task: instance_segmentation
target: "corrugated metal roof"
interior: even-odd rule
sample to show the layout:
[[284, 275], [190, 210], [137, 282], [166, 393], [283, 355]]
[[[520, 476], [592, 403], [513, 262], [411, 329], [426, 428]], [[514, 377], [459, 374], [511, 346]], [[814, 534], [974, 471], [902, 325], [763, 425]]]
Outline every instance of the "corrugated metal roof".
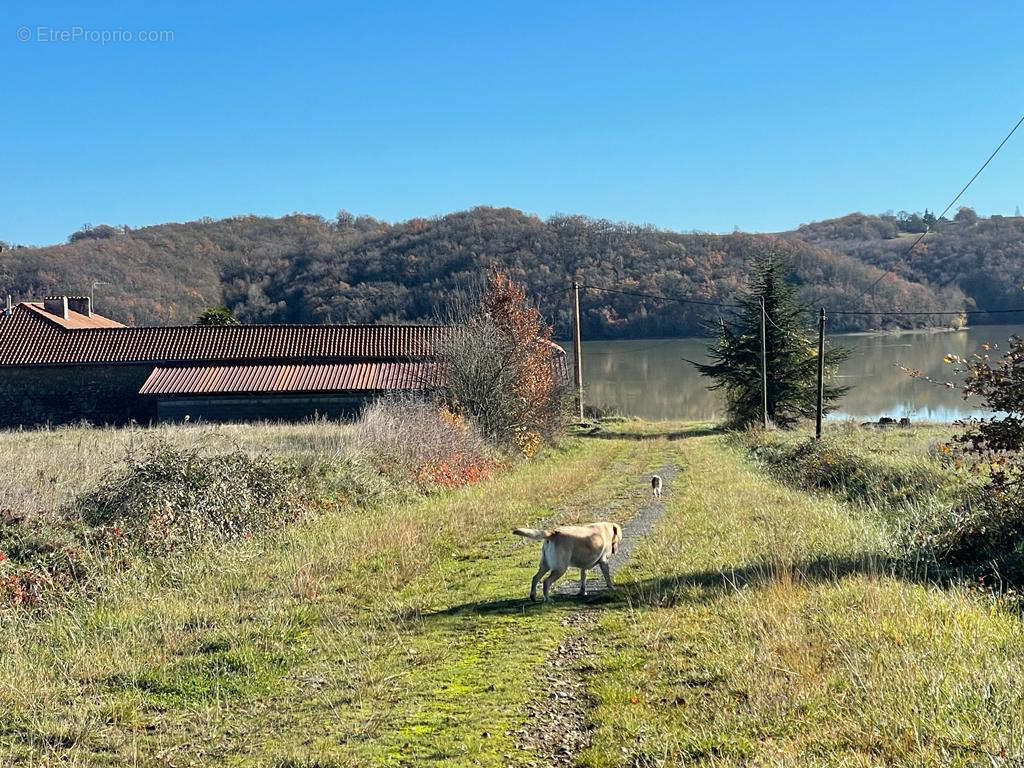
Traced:
[[139, 391], [144, 395], [200, 395], [242, 393], [248, 394], [271, 393], [295, 393], [361, 391], [385, 391], [419, 389], [430, 383], [436, 374], [436, 366], [432, 363], [379, 362], [375, 363], [350, 363], [282, 365], [194, 366], [160, 366], [155, 369]]
[[444, 326], [384, 325], [274, 325], [65, 328], [42, 317], [37, 308], [18, 304], [10, 317], [0, 313], [0, 366], [83, 364], [150, 363], [307, 362], [341, 360], [405, 360], [429, 357], [438, 341], [447, 330]]

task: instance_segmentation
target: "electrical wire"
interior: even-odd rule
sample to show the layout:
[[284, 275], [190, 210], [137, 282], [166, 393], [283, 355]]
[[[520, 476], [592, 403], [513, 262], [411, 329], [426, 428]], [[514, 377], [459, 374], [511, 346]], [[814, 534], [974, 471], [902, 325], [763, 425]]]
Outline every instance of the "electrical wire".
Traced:
[[683, 297], [672, 297], [635, 291], [629, 291], [598, 286], [590, 284], [581, 284], [580, 288], [612, 293], [641, 297], [670, 302], [675, 302], [707, 306], [739, 308], [744, 305], [719, 302]]
[[1024, 308], [1011, 308], [1009, 309], [941, 310], [929, 311], [875, 310], [826, 310], [826, 314], [839, 315], [863, 314], [878, 315], [897, 315], [916, 316], [939, 315], [1003, 314], [1024, 312]]
[[[960, 190], [936, 219], [936, 221], [943, 219], [945, 215], [962, 196], [1012, 136], [1024, 121], [1024, 114], [1018, 121], [966, 184]], [[905, 259], [932, 229], [931, 225], [926, 225], [925, 231], [921, 233], [904, 254]], [[877, 286], [886, 275], [895, 273], [887, 269], [883, 274], [864, 290], [854, 301], [857, 301]]]
[[567, 291], [571, 290], [571, 287], [565, 286], [533, 294], [535, 299], [543, 299], [555, 294], [567, 292]]
[[796, 335], [796, 333], [787, 330], [778, 325], [771, 317], [769, 313], [765, 310], [764, 315], [767, 321], [778, 330], [790, 338], [803, 343], [808, 343], [809, 339]]

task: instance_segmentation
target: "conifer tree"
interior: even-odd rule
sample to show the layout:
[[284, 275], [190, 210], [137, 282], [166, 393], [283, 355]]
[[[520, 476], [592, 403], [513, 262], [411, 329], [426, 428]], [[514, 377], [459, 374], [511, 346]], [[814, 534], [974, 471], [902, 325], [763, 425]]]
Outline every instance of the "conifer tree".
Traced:
[[196, 321], [196, 325], [207, 326], [231, 326], [240, 324], [238, 320], [229, 308], [222, 306], [214, 306], [206, 309], [199, 315]]
[[[712, 380], [709, 388], [723, 393], [731, 427], [760, 423], [763, 409], [762, 377], [761, 300], [763, 296], [766, 314], [767, 408], [770, 423], [784, 428], [792, 426], [802, 419], [815, 417], [817, 393], [817, 343], [815, 331], [809, 327], [810, 314], [807, 306], [798, 303], [795, 288], [785, 281], [785, 262], [777, 255], [769, 253], [755, 261], [755, 274], [746, 293], [727, 317], [721, 317], [715, 330], [717, 337], [708, 349], [709, 363], [693, 363], [702, 375]], [[826, 379], [823, 402], [825, 413], [834, 410], [836, 401], [850, 389], [830, 382], [836, 367], [847, 355], [847, 350], [826, 344]]]

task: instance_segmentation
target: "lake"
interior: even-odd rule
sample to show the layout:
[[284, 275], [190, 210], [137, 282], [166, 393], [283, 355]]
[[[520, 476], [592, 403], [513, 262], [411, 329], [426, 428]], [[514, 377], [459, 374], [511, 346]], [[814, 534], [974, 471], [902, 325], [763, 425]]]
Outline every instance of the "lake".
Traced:
[[[1011, 334], [1024, 335], [1024, 325], [978, 326], [955, 332], [870, 335], [837, 335], [830, 338], [851, 350], [850, 358], [840, 368], [841, 383], [853, 386], [830, 418], [876, 419], [881, 416], [908, 417], [916, 421], [949, 421], [983, 413], [979, 406], [964, 402], [958, 390], [910, 378], [896, 364], [919, 370], [942, 382], [953, 380], [951, 367], [942, 361], [948, 352], [966, 356], [978, 351], [986, 341], [1002, 347]], [[588, 403], [613, 407], [622, 413], [652, 419], [718, 420], [723, 416], [720, 398], [706, 389], [706, 382], [686, 360], [704, 361], [707, 340], [690, 338], [583, 342], [584, 397]], [[572, 360], [572, 342], [561, 342]]]

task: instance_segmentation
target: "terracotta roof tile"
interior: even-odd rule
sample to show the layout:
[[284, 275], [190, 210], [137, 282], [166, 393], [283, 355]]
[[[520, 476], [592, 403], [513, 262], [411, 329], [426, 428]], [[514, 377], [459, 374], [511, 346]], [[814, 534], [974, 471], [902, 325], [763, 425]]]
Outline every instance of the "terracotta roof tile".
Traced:
[[104, 327], [65, 327], [41, 315], [45, 314], [32, 305], [18, 304], [10, 317], [0, 313], [0, 366], [83, 364], [156, 363], [301, 362], [376, 359], [406, 360], [430, 356], [435, 345], [445, 330], [445, 326], [379, 325], [250, 325], [228, 326]]
[[41, 317], [63, 328], [124, 328], [124, 325], [116, 321], [98, 314], [85, 315], [69, 309], [67, 320], [45, 310], [42, 302], [24, 302], [18, 305], [32, 311]]

